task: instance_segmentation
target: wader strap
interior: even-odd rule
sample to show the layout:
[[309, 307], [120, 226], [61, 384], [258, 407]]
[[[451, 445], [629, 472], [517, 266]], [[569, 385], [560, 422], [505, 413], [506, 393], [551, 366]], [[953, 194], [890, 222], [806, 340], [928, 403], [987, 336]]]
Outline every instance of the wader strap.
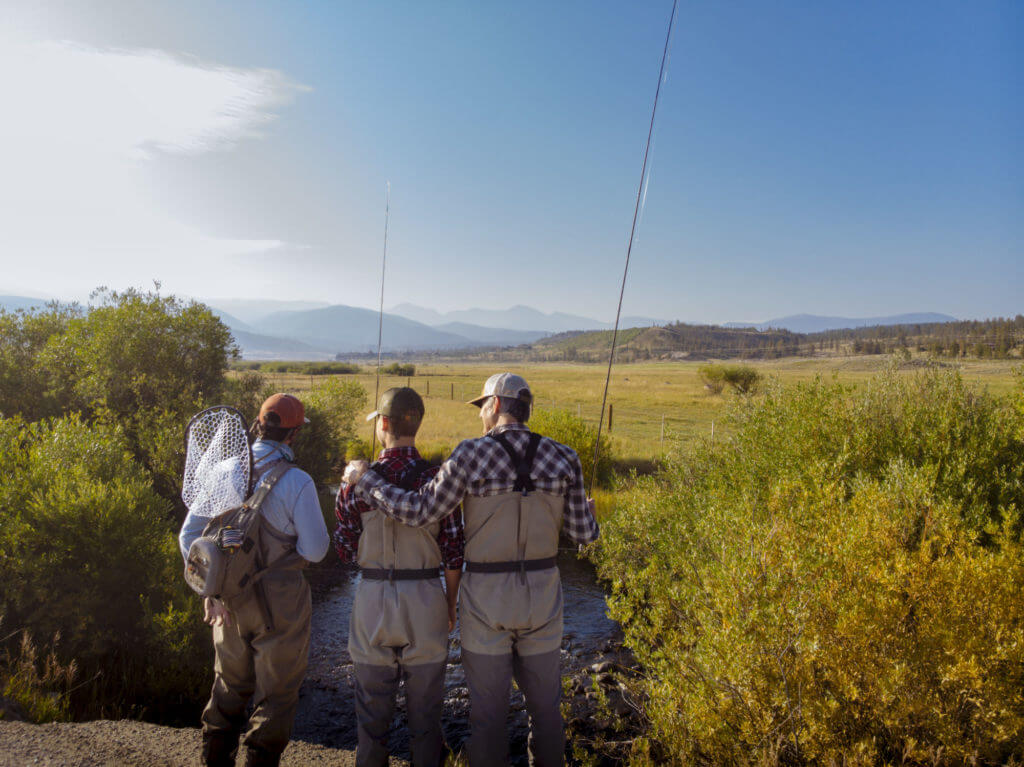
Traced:
[[364, 580], [386, 581], [407, 580], [422, 580], [440, 577], [440, 571], [438, 567], [433, 568], [413, 569], [381, 568], [359, 568]]
[[517, 474], [517, 477], [512, 491], [521, 491], [524, 495], [535, 490], [535, 486], [530, 474], [541, 438], [538, 433], [530, 433], [530, 437], [525, 454], [521, 459], [503, 432], [488, 435], [501, 445], [508, 455]]
[[292, 467], [291, 463], [283, 459], [281, 461], [273, 464], [271, 469], [264, 474], [259, 483], [256, 489], [247, 501], [245, 505], [254, 510], [258, 510], [267, 496], [276, 484], [279, 479]]
[[498, 562], [479, 562], [465, 561], [465, 572], [488, 573], [495, 573], [522, 572], [545, 570], [556, 567], [556, 556], [538, 559]]

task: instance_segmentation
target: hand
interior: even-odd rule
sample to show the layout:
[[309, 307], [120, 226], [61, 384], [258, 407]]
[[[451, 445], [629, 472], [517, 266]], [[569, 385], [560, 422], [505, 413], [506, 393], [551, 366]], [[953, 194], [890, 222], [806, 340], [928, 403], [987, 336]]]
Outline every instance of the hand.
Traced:
[[218, 600], [208, 597], [204, 601], [204, 622], [212, 626], [222, 626], [226, 627], [231, 625], [231, 620], [229, 610]]
[[596, 504], [595, 499], [587, 497], [587, 503], [591, 516], [594, 516], [596, 513]]
[[356, 460], [348, 463], [342, 477], [342, 481], [347, 484], [354, 486], [369, 468], [369, 463], [364, 460]]
[[456, 623], [456, 605], [452, 604], [448, 604], [448, 630], [450, 634], [454, 630]]

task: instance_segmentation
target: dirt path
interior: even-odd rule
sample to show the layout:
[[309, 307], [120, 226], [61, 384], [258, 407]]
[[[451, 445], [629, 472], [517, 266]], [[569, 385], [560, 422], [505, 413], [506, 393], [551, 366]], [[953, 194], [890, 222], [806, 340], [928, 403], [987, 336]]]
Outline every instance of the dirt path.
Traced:
[[[149, 767], [192, 767], [200, 763], [200, 732], [198, 728], [171, 728], [130, 720], [113, 721], [98, 720], [89, 722], [36, 725], [19, 722], [0, 722], [0, 767], [50, 766], [57, 767], [124, 767], [142, 765]], [[337, 766], [354, 765], [354, 751], [326, 747], [299, 740], [292, 740], [281, 762], [284, 767], [328, 765]], [[391, 765], [407, 765], [404, 761], [392, 759]]]

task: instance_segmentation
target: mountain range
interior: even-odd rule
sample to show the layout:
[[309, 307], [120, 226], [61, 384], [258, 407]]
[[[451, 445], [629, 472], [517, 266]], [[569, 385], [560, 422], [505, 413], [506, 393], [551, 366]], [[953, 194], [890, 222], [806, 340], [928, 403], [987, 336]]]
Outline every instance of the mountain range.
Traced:
[[949, 315], [936, 313], [910, 313], [897, 315], [862, 318], [833, 317], [804, 314], [794, 315], [775, 319], [760, 323], [750, 323], [728, 322], [722, 325], [727, 328], [755, 328], [759, 330], [776, 329], [783, 329], [798, 333], [813, 333], [837, 329], [849, 329], [862, 327], [952, 322], [958, 319]]
[[[336, 354], [376, 352], [380, 317], [375, 310], [321, 302], [238, 299], [208, 299], [204, 302], [232, 331], [245, 359], [332, 359]], [[528, 345], [555, 333], [610, 329], [613, 324], [562, 312], [545, 313], [521, 304], [502, 310], [475, 308], [444, 313], [407, 303], [396, 306], [383, 315], [383, 350], [390, 352], [445, 350]], [[802, 314], [755, 323], [724, 322], [726, 328], [786, 329], [802, 333], [877, 325], [916, 324], [956, 321], [949, 314], [919, 313], [867, 318], [828, 317]], [[0, 308], [9, 311], [42, 307], [48, 300], [8, 294], [0, 297]], [[669, 323], [654, 318], [631, 316], [621, 320], [621, 328], [661, 326]]]

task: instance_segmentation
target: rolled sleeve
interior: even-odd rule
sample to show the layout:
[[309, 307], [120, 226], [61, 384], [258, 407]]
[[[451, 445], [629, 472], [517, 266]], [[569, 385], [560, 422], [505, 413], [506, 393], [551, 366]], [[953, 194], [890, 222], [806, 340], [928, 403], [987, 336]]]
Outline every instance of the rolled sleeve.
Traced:
[[566, 504], [563, 531], [570, 540], [578, 544], [586, 544], [597, 540], [599, 536], [599, 528], [596, 520], [591, 512], [586, 493], [581, 464], [577, 454], [572, 450], [571, 461], [573, 468], [573, 478], [566, 492]]

